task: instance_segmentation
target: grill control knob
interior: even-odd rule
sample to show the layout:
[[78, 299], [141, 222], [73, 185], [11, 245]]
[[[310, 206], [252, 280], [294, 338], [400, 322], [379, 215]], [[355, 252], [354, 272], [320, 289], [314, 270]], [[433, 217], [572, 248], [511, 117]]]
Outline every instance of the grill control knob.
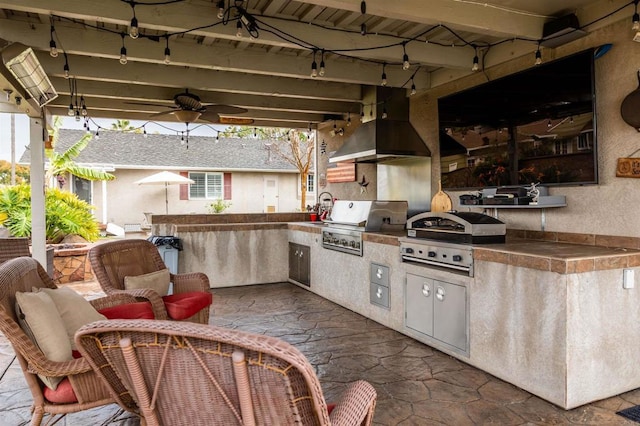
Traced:
[[355, 248], [355, 241], [350, 241], [349, 243], [350, 247]]
[[347, 246], [348, 243], [346, 239], [342, 239], [341, 241], [341, 245], [346, 246]]
[[355, 242], [355, 248], [360, 249], [360, 242]]
[[414, 253], [414, 249], [412, 248], [406, 248], [404, 249], [405, 253], [410, 254]]
[[452, 260], [453, 258], [453, 261], [457, 262], [461, 262], [462, 260], [462, 256], [460, 255], [453, 255]]
[[428, 257], [432, 257], [431, 258], [438, 256], [437, 255], [435, 251], [429, 251], [428, 253]]

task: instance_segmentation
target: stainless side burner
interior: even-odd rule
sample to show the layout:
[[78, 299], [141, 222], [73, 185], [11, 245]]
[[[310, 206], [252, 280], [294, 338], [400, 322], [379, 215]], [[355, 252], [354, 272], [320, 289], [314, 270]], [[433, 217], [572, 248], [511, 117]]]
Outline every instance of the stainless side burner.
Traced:
[[466, 272], [469, 276], [473, 276], [473, 251], [471, 246], [460, 244], [442, 242], [438, 241], [403, 237], [399, 239], [400, 243], [400, 249], [402, 261], [415, 263]]
[[360, 256], [363, 256], [362, 231], [351, 230], [331, 227], [326, 227], [322, 233], [322, 246], [325, 248], [339, 251]]

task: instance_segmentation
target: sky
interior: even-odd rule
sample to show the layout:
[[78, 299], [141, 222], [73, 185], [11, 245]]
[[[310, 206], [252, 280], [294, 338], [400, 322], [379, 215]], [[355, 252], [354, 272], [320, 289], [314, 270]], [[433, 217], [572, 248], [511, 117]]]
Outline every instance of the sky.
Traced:
[[[29, 142], [29, 118], [23, 114], [15, 114], [16, 161], [18, 162]], [[8, 161], [11, 161], [11, 114], [5, 113], [0, 113], [0, 159]], [[130, 125], [136, 127], [140, 127], [146, 123], [146, 133], [177, 134], [187, 129], [183, 123], [169, 122], [152, 122], [131, 120]], [[193, 124], [190, 127], [190, 135], [195, 136], [215, 136], [217, 132], [223, 130], [228, 126], [221, 126]], [[99, 125], [101, 128], [110, 129], [112, 124], [117, 120], [114, 119], [90, 119], [90, 129], [94, 134]], [[83, 121], [78, 122], [72, 117], [63, 117], [63, 121], [62, 128], [79, 129], [83, 129]]]

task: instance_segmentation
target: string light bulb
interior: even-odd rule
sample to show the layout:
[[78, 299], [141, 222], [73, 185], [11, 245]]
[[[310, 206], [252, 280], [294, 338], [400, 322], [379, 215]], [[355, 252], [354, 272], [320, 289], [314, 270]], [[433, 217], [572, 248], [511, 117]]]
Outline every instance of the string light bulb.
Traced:
[[224, 0], [221, 0], [217, 2], [218, 11], [217, 14], [217, 18], [219, 19], [223, 19], [224, 16], [225, 6]]
[[407, 70], [410, 68], [410, 64], [408, 55], [406, 52], [406, 42], [405, 42], [402, 44], [403, 48], [403, 64], [402, 66], [403, 70]]
[[316, 60], [316, 51], [314, 48], [313, 53], [313, 61], [311, 67], [311, 72], [310, 76], [315, 79], [318, 75], [318, 68]]
[[96, 131], [95, 138], [98, 139], [100, 138], [99, 131], [100, 127], [98, 127], [98, 129]]
[[75, 121], [79, 122], [80, 120], [81, 122], [80, 112], [77, 108], [75, 111]]
[[473, 64], [471, 70], [474, 71], [474, 72], [479, 70], [479, 61], [478, 52], [476, 47], [474, 47], [475, 51], [475, 54], [473, 58]]
[[171, 52], [169, 46], [169, 38], [170, 37], [166, 36], [166, 46], [164, 50], [164, 63], [168, 65], [171, 61], [171, 56], [170, 58]]
[[[63, 69], [64, 73], [64, 77], [65, 79], [69, 79], [70, 77], [70, 72], [68, 62], [67, 63], [65, 58], [65, 63]], [[66, 58], [66, 55], [65, 56]]]
[[364, 106], [361, 106], [360, 117], [360, 122], [364, 122], [365, 117], [364, 110]]
[[540, 46], [539, 44], [535, 54], [535, 65], [540, 65], [542, 62], [542, 56], [540, 48]]
[[53, 25], [51, 25], [51, 29], [50, 30], [51, 36], [49, 46], [50, 46], [50, 50], [49, 52], [51, 57], [55, 58], [58, 56], [58, 52], [56, 43], [54, 39], [54, 34], [55, 30]]
[[319, 70], [318, 75], [322, 77], [323, 76], [325, 75], [325, 69], [324, 54], [324, 50], [322, 50], [321, 55], [320, 69]]
[[120, 50], [120, 56], [119, 60], [120, 64], [124, 65], [127, 64], [128, 60], [127, 55], [127, 50], [124, 43], [124, 35], [120, 35], [122, 36], [122, 46]]
[[70, 103], [67, 114], [69, 115], [67, 116], [74, 116], [75, 113], [73, 103]]
[[237, 30], [236, 35], [236, 37], [241, 38], [242, 38], [243, 34], [242, 29], [242, 23], [239, 18], [236, 25]]
[[[365, 22], [363, 21], [360, 27], [360, 33], [363, 37], [364, 36], [367, 34], [367, 27]], [[361, 15], [362, 13], [363, 17], [366, 12], [366, 3], [364, 0], [362, 1], [361, 2]]]
[[385, 71], [386, 65], [386, 63], [383, 63], [383, 66], [381, 78], [381, 86], [386, 86], [387, 84], [387, 76]]
[[640, 15], [638, 12], [638, 5], [639, 1], [638, 0], [634, 0], [634, 13], [632, 19], [632, 30], [635, 31], [639, 31], [640, 29]]
[[383, 119], [387, 119], [388, 117], [388, 115], [386, 107], [386, 101], [383, 105], [383, 111], [381, 117]]
[[138, 22], [134, 12], [134, 16], [131, 20], [129, 28], [129, 36], [133, 39], [137, 39], [139, 36], [139, 31]]
[[146, 129], [146, 127], [147, 126], [143, 125], [143, 137], [146, 139], [148, 136]]
[[410, 96], [412, 96], [416, 94], [417, 92], [416, 86], [414, 82], [414, 78], [412, 75], [411, 82], [412, 82], [411, 87]]
[[85, 102], [83, 95], [80, 99], [81, 115], [85, 117], [88, 115], [88, 113]]
[[348, 112], [347, 123], [346, 125], [349, 126], [351, 126], [351, 123], [350, 112]]

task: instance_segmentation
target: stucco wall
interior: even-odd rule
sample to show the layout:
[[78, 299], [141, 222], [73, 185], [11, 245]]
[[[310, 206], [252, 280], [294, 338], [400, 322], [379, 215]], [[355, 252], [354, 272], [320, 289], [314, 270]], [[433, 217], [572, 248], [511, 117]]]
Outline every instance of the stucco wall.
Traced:
[[[132, 223], [144, 223], [144, 212], [151, 212], [157, 214], [165, 214], [165, 185], [139, 185], [134, 182], [161, 170], [117, 170], [113, 173], [116, 177], [115, 181], [106, 182], [107, 208], [106, 221], [121, 225]], [[232, 213], [259, 213], [264, 212], [264, 180], [265, 174], [252, 172], [232, 172], [232, 192], [231, 207], [225, 212]], [[278, 212], [289, 212], [301, 208], [297, 189], [298, 175], [294, 173], [278, 174]], [[206, 206], [213, 200], [179, 200], [179, 185], [168, 185], [169, 214], [179, 214], [208, 213]], [[93, 204], [96, 208], [95, 215], [99, 221], [103, 221], [103, 184], [99, 182], [93, 182]]]
[[[628, 17], [578, 40], [555, 49], [543, 49], [543, 60], [549, 60], [607, 43], [612, 43], [613, 47], [608, 53], [595, 61], [596, 83], [597, 137], [599, 185], [550, 188], [550, 195], [566, 195], [568, 207], [545, 210], [546, 231], [584, 233], [625, 236], [640, 236], [640, 221], [637, 217], [636, 206], [640, 205], [640, 183], [639, 179], [619, 178], [615, 176], [616, 162], [619, 157], [627, 157], [640, 147], [640, 134], [621, 120], [620, 105], [625, 96], [638, 87], [636, 72], [640, 63], [640, 43], [633, 42]], [[431, 194], [436, 194], [440, 171], [437, 100], [441, 97], [533, 66], [534, 54], [529, 54], [506, 63], [439, 86], [411, 97], [410, 118], [413, 125], [422, 137], [433, 154]], [[357, 182], [330, 184], [318, 191], [329, 190], [336, 198], [349, 199], [375, 199], [376, 174], [375, 165], [357, 165], [357, 179], [365, 175], [370, 183], [367, 193], [361, 195]], [[533, 230], [541, 230], [541, 210], [499, 210], [499, 218], [505, 221], [509, 228]], [[332, 137], [329, 133], [334, 123], [320, 129], [319, 141], [326, 140], [328, 153], [338, 148], [356, 126], [346, 127], [345, 137]], [[327, 156], [320, 155], [319, 173], [326, 173]], [[463, 193], [450, 191], [450, 195], [454, 202], [454, 208], [458, 208], [458, 196]]]

